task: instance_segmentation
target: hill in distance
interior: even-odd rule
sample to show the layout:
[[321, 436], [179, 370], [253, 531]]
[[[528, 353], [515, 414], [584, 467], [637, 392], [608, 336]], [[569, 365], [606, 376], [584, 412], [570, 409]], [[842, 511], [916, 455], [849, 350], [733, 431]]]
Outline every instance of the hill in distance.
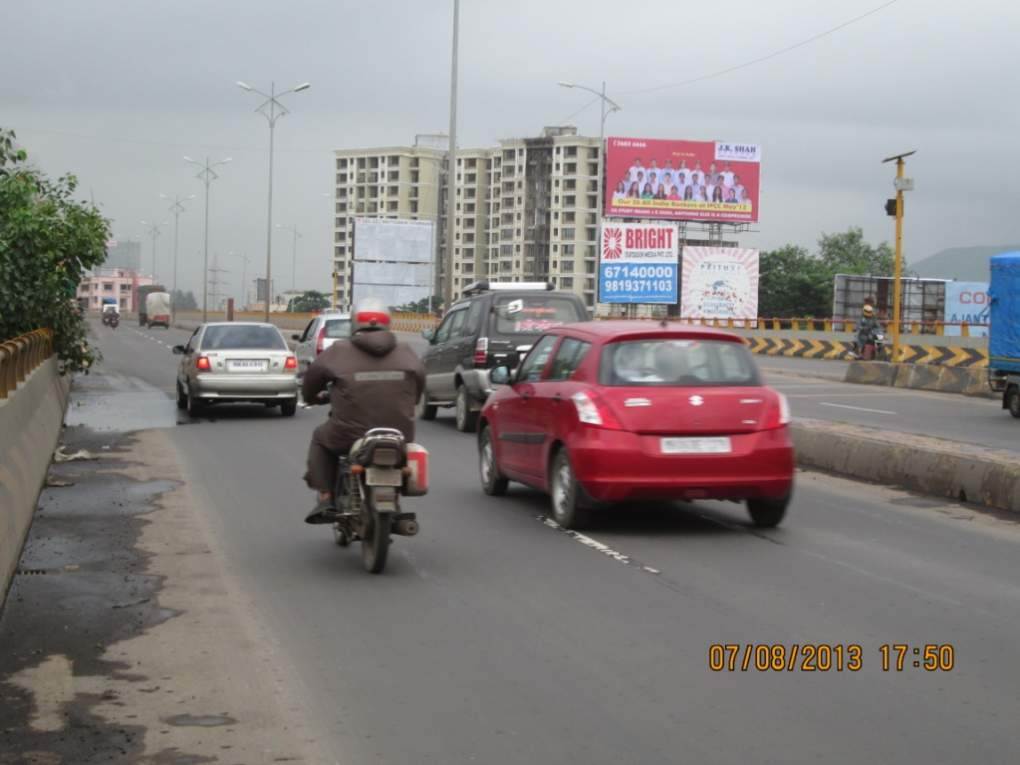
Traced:
[[982, 246], [951, 248], [943, 250], [915, 263], [909, 263], [908, 269], [915, 272], [921, 277], [985, 282], [989, 280], [989, 260], [991, 256], [1005, 252], [1020, 251], [1020, 245], [1005, 245], [1001, 246]]

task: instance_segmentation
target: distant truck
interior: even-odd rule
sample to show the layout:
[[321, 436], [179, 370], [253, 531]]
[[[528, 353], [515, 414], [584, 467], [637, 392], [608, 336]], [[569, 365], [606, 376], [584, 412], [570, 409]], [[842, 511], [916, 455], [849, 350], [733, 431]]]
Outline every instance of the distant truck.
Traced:
[[1002, 407], [1010, 412], [1013, 417], [1020, 418], [1020, 251], [993, 256], [990, 260], [990, 276], [989, 293], [990, 303], [988, 348], [989, 356], [988, 380], [993, 391], [1002, 393]]
[[137, 301], [139, 322], [139, 326], [144, 327], [148, 325], [147, 298], [149, 294], [159, 292], [165, 292], [165, 287], [161, 285], [143, 285], [138, 288], [137, 293]]
[[158, 325], [163, 327], [169, 330], [171, 319], [171, 297], [169, 293], [165, 292], [150, 292], [145, 299], [145, 323], [148, 328]]

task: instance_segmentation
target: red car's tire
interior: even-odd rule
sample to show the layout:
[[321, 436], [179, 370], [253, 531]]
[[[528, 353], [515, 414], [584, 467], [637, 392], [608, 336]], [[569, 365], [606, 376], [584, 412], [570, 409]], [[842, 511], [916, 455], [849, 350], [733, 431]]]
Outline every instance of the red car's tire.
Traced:
[[576, 478], [566, 449], [560, 448], [553, 457], [551, 463], [549, 486], [553, 519], [564, 529], [579, 529], [585, 527], [590, 520], [590, 513], [585, 504], [584, 492]]

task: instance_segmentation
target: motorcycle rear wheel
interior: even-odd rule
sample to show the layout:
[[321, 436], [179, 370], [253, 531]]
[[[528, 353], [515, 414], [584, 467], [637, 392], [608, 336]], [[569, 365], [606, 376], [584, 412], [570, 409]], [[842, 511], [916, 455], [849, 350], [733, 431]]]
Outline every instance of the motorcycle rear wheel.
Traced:
[[364, 514], [361, 543], [363, 564], [368, 573], [378, 574], [384, 570], [387, 560], [390, 542], [391, 514], [387, 512], [378, 512], [367, 510]]

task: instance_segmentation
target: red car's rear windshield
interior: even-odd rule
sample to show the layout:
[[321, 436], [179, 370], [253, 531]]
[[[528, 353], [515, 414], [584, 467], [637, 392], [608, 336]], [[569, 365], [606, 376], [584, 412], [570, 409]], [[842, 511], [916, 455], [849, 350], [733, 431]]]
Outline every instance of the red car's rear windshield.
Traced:
[[625, 341], [610, 343], [603, 348], [600, 364], [600, 383], [609, 386], [658, 386], [663, 387], [730, 386], [758, 386], [762, 384], [757, 367], [751, 355], [742, 344], [724, 341], [695, 339], [662, 338]]

